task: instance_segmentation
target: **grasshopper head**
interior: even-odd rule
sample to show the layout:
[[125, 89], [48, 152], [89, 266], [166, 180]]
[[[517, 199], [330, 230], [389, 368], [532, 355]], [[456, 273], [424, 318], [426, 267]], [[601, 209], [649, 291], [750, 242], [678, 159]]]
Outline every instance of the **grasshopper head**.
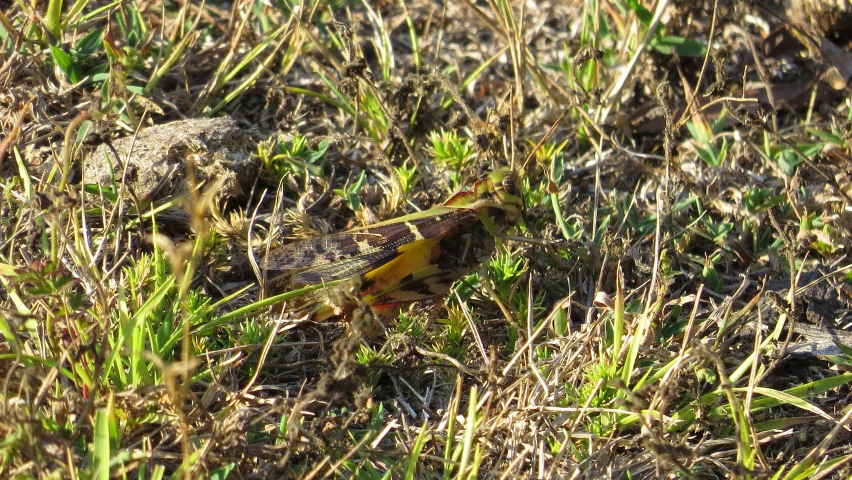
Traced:
[[476, 183], [474, 190], [478, 198], [475, 208], [483, 222], [491, 234], [497, 235], [517, 224], [524, 209], [523, 198], [516, 184], [517, 178], [512, 171], [505, 169], [499, 169], [491, 172], [488, 176]]

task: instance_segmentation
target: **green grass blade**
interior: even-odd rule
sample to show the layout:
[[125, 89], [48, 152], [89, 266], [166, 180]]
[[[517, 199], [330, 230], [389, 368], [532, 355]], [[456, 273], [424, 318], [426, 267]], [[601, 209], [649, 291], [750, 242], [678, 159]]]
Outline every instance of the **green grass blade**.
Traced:
[[416, 469], [422, 449], [426, 441], [426, 434], [429, 429], [428, 427], [428, 423], [424, 421], [420, 432], [413, 445], [410, 456], [408, 465], [406, 469], [405, 480], [414, 480]]
[[53, 36], [55, 40], [59, 40], [62, 32], [61, 27], [61, 14], [63, 6], [63, 0], [49, 0], [47, 6], [45, 18], [47, 27]]
[[93, 476], [98, 480], [109, 480], [110, 476], [110, 456], [111, 452], [110, 445], [110, 420], [109, 407], [96, 409], [94, 423], [93, 462], [95, 475]]
[[477, 386], [471, 386], [470, 393], [468, 400], [469, 406], [466, 420], [462, 451], [458, 473], [458, 478], [464, 478], [465, 472], [471, 460], [471, 453], [473, 449], [473, 441], [476, 428], [477, 403], [478, 399], [477, 390]]

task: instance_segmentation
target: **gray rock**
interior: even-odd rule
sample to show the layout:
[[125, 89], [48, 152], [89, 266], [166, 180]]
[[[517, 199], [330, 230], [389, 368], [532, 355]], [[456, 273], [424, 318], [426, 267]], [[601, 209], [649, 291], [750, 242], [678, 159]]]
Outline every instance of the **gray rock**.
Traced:
[[255, 144], [247, 133], [240, 129], [235, 121], [228, 117], [188, 119], [150, 127], [144, 130], [136, 137], [130, 136], [112, 142], [119, 157], [104, 143], [84, 161], [83, 182], [89, 184], [112, 185], [113, 174], [116, 186], [120, 188], [123, 184], [133, 189], [140, 202], [154, 201], [166, 197], [185, 194], [189, 191], [187, 166], [191, 161], [195, 166], [195, 174], [197, 181], [209, 184], [217, 180], [222, 180], [222, 186], [216, 197], [223, 199], [239, 196], [250, 188], [257, 174], [258, 164], [252, 156]]

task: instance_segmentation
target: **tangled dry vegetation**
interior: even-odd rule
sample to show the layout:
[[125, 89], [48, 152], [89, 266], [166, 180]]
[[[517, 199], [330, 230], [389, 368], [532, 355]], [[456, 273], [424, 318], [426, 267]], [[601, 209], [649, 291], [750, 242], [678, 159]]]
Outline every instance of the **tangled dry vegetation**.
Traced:
[[[0, 191], [0, 478], [272, 477], [277, 478], [850, 478], [848, 297], [850, 273], [850, 77], [842, 4], [826, 30], [786, 24], [781, 6], [732, 3], [604, 1], [456, 2], [115, 2], [6, 2], [0, 20]], [[260, 292], [264, 277], [255, 260], [265, 248], [427, 209], [496, 167], [515, 170], [526, 207], [524, 219], [483, 267], [457, 284], [446, 298], [414, 305], [375, 339], [361, 338], [356, 324], [298, 322]]]

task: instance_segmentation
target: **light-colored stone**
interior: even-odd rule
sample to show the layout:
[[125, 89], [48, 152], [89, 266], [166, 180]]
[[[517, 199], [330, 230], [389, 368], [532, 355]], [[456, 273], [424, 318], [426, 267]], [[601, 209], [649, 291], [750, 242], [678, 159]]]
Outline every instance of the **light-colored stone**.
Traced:
[[188, 119], [150, 127], [142, 131], [136, 138], [132, 136], [119, 139], [112, 142], [119, 157], [105, 144], [101, 145], [85, 160], [83, 178], [84, 183], [101, 185], [105, 187], [112, 185], [114, 176], [116, 186], [120, 188], [124, 184], [133, 190], [140, 201], [151, 201], [188, 192], [187, 164], [191, 162], [195, 165], [195, 177], [200, 182], [211, 183], [217, 180], [223, 181], [218, 198], [231, 198], [246, 192], [256, 177], [258, 165], [252, 155], [255, 143], [230, 117]]

